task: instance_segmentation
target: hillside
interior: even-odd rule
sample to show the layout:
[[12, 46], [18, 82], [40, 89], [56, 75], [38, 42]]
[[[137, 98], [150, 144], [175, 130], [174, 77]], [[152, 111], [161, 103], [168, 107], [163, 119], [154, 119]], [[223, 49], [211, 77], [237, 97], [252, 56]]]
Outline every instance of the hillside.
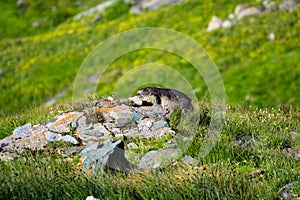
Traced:
[[[219, 0], [215, 1], [189, 0], [156, 8], [156, 4], [146, 3], [147, 8], [142, 10], [137, 1], [74, 0], [37, 0], [0, 0], [0, 183], [0, 199], [84, 199], [91, 195], [101, 199], [279, 199], [296, 199], [300, 197], [300, 107], [300, 67], [299, 60], [300, 38], [300, 1], [289, 1], [282, 7], [283, 0], [266, 1], [254, 0]], [[149, 169], [139, 168], [123, 172], [109, 165], [109, 155], [102, 156], [100, 149], [106, 149], [105, 142], [121, 144], [121, 154], [133, 165], [139, 166], [145, 155], [153, 151], [172, 152], [164, 156], [169, 157], [180, 148], [184, 149], [169, 166]], [[184, 100], [188, 102], [189, 111], [174, 109], [163, 105], [163, 97], [133, 102], [128, 100], [128, 96], [143, 97], [136, 90], [149, 85], [161, 86], [175, 89], [184, 88], [181, 100], [173, 99], [173, 103], [180, 105]], [[158, 28], [174, 34], [134, 35], [123, 42], [118, 34], [145, 27]], [[72, 99], [87, 82], [87, 93], [92, 89], [88, 84], [96, 85], [96, 92], [84, 96], [84, 101], [73, 103]], [[171, 52], [158, 48], [144, 48], [121, 54], [119, 50], [133, 49], [148, 42], [152, 46], [176, 47], [178, 52]], [[203, 47], [199, 53], [192, 50], [194, 46], [187, 42], [178, 43], [178, 34]], [[193, 64], [202, 61], [204, 76], [200, 76]], [[112, 57], [113, 61], [104, 72], [100, 68]], [[226, 104], [222, 104], [222, 85], [224, 81]], [[97, 51], [106, 41], [111, 41], [109, 48]], [[106, 5], [101, 12], [92, 12], [99, 4]], [[249, 16], [241, 17], [242, 11], [253, 12]], [[120, 100], [116, 93], [129, 94]], [[212, 146], [204, 157], [202, 149]], [[74, 143], [62, 140], [62, 136], [71, 139]], [[77, 77], [86, 73], [86, 81]], [[212, 98], [220, 95], [221, 103]], [[191, 55], [191, 60], [181, 55]], [[154, 137], [142, 137], [152, 133]], [[101, 165], [102, 160], [107, 159], [107, 163]], [[211, 91], [211, 84], [217, 90]], [[220, 73], [215, 74], [215, 66]], [[131, 136], [132, 131], [139, 134]], [[157, 159], [162, 164], [163, 159]]]
[[[299, 37], [299, 8], [291, 10], [277, 10], [267, 13], [242, 19], [235, 25], [228, 29], [224, 28], [209, 32], [205, 31], [213, 15], [225, 19], [233, 12], [236, 5], [243, 1], [221, 1], [214, 3], [195, 1], [185, 1], [185, 2], [142, 14], [137, 16], [128, 13], [128, 6], [123, 3], [118, 3], [105, 11], [101, 20], [94, 23], [88, 24], [96, 16], [92, 16], [79, 20], [74, 20], [67, 18], [52, 28], [45, 28], [42, 33], [38, 30], [31, 36], [22, 35], [3, 38], [0, 43], [1, 49], [0, 63], [1, 67], [0, 96], [2, 100], [0, 104], [2, 116], [24, 110], [29, 107], [41, 105], [58, 93], [66, 91], [66, 99], [71, 98], [71, 89], [76, 73], [84, 59], [92, 49], [105, 39], [117, 33], [139, 27], [161, 27], [175, 30], [187, 35], [199, 43], [208, 53], [215, 62], [222, 74], [225, 86], [228, 103], [236, 105], [242, 103], [263, 107], [263, 106], [272, 107], [282, 105], [298, 105], [300, 95], [298, 90], [300, 69], [298, 61]], [[168, 65], [173, 67], [185, 75], [197, 92], [198, 97], [202, 98], [207, 93], [204, 83], [198, 79], [194, 80], [192, 69], [189, 64], [177, 56], [166, 54], [156, 50], [141, 50], [123, 56], [116, 61], [112, 63], [108, 81], [104, 80], [104, 85], [99, 88], [99, 95], [106, 95], [111, 93], [114, 80], [117, 80], [128, 67], [136, 66], [143, 63], [154, 62]], [[277, 37], [273, 41], [268, 39], [269, 33], [274, 33]], [[119, 13], [114, 12], [115, 8], [121, 9]], [[253, 5], [257, 5], [257, 2], [253, 1]], [[11, 18], [7, 16], [7, 20]]]

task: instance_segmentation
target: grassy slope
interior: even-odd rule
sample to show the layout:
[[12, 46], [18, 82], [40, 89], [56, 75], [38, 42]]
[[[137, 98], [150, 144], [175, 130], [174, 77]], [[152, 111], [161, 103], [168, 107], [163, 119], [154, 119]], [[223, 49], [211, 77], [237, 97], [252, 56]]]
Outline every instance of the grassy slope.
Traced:
[[[5, 70], [0, 79], [1, 115], [26, 109], [29, 105], [39, 105], [58, 92], [71, 87], [78, 68], [85, 57], [99, 42], [116, 33], [138, 27], [156, 26], [174, 29], [190, 36], [201, 44], [215, 61], [223, 75], [229, 103], [234, 104], [244, 102], [259, 106], [275, 106], [279, 104], [300, 104], [300, 95], [298, 90], [300, 69], [298, 61], [299, 37], [299, 9], [292, 11], [279, 11], [245, 19], [230, 29], [206, 33], [205, 29], [213, 14], [225, 19], [239, 2], [226, 0], [215, 3], [196, 1], [189, 1], [185, 3], [136, 16], [126, 14], [126, 8], [115, 16], [110, 10], [100, 22], [88, 26], [84, 24], [93, 17], [84, 22], [80, 21], [75, 22], [70, 20], [54, 29], [44, 33], [22, 38], [0, 40], [0, 45], [3, 50], [0, 53], [0, 66]], [[168, 55], [155, 52], [142, 51], [129, 55], [125, 55], [114, 63], [108, 75], [109, 79], [104, 86], [100, 88], [100, 94], [109, 94], [116, 79], [130, 66], [148, 62], [157, 62], [169, 65], [184, 73], [192, 83], [193, 87], [205, 89], [204, 83], [194, 79], [192, 68], [185, 62], [173, 55]], [[276, 41], [269, 41], [266, 36], [273, 31], [276, 35]], [[198, 93], [199, 97], [203, 96], [206, 90]], [[246, 101], [245, 96], [251, 97]]]
[[[0, 75], [0, 100], [1, 115], [27, 109], [27, 111], [0, 119], [0, 138], [10, 134], [14, 128], [28, 122], [35, 124], [51, 117], [60, 109], [67, 109], [68, 104], [64, 103], [53, 108], [34, 108], [39, 104], [58, 92], [70, 86], [83, 59], [100, 41], [118, 32], [136, 27], [155, 26], [174, 29], [189, 35], [203, 46], [217, 63], [223, 75], [229, 103], [234, 104], [244, 103], [247, 94], [253, 97], [248, 102], [260, 106], [274, 106], [278, 103], [289, 104], [300, 104], [300, 95], [298, 90], [300, 69], [298, 62], [299, 37], [299, 9], [292, 12], [280, 11], [243, 20], [231, 29], [207, 33], [205, 29], [213, 14], [225, 18], [239, 1], [220, 1], [216, 3], [209, 3], [195, 0], [172, 7], [167, 7], [155, 12], [147, 13], [137, 17], [121, 13], [121, 18], [110, 19], [88, 26], [84, 23], [68, 21], [54, 29], [28, 37], [1, 40], [0, 65], [6, 72]], [[106, 174], [95, 177], [88, 177], [77, 170], [78, 157], [71, 162], [64, 162], [64, 156], [49, 153], [30, 155], [7, 164], [0, 162], [0, 197], [7, 197], [29, 199], [46, 199], [53, 198], [83, 199], [90, 194], [100, 198], [122, 198], [126, 199], [141, 198], [171, 198], [175, 199], [186, 198], [215, 199], [219, 198], [238, 199], [275, 199], [277, 190], [283, 185], [299, 179], [299, 160], [282, 155], [282, 149], [290, 146], [300, 148], [299, 138], [293, 138], [288, 133], [292, 131], [300, 131], [299, 108], [286, 106], [281, 109], [258, 109], [239, 106], [229, 107], [226, 119], [226, 123], [219, 142], [210, 154], [201, 160], [201, 165], [191, 168], [182, 166], [172, 167], [154, 173], [128, 174]], [[206, 88], [201, 81], [193, 79], [193, 72], [184, 61], [173, 55], [169, 55], [166, 62], [162, 57], [167, 55], [147, 50], [126, 55], [115, 62], [107, 76], [113, 80], [121, 75], [122, 71], [133, 65], [138, 65], [145, 62], [156, 61], [168, 64], [186, 74], [195, 87]], [[257, 148], [249, 149], [240, 148], [233, 144], [237, 134], [242, 135], [252, 135], [258, 138]], [[197, 153], [208, 125], [204, 125], [200, 130], [193, 146], [186, 153], [200, 160]], [[265, 177], [251, 179], [249, 173], [257, 168], [265, 171]], [[107, 84], [99, 91], [109, 93], [115, 81], [107, 80]], [[269, 32], [275, 32], [277, 37], [276, 41], [269, 41], [265, 38]], [[200, 91], [199, 96], [204, 94]]]
[[[186, 153], [201, 160], [201, 164], [194, 167], [189, 167], [178, 165], [168, 167], [156, 172], [132, 173], [127, 174], [119, 173], [111, 173], [101, 174], [94, 177], [88, 176], [79, 169], [77, 165], [79, 159], [76, 155], [72, 161], [67, 162], [63, 154], [52, 153], [51, 147], [46, 153], [33, 153], [9, 163], [0, 163], [0, 197], [8, 197], [19, 199], [83, 199], [90, 194], [102, 199], [106, 198], [117, 199], [179, 199], [183, 198], [192, 199], [275, 199], [279, 188], [288, 183], [299, 180], [300, 174], [299, 161], [293, 157], [284, 155], [281, 150], [287, 147], [300, 147], [299, 138], [293, 137], [288, 133], [300, 129], [299, 116], [299, 109], [293, 107], [282, 109], [257, 109], [241, 107], [229, 107], [224, 128], [219, 141], [210, 153], [204, 158], [199, 158], [198, 153], [208, 126], [202, 125], [193, 143]], [[234, 144], [235, 135], [253, 135], [256, 139], [256, 146], [251, 149], [241, 148]], [[264, 170], [264, 177], [251, 177], [250, 172], [257, 169]], [[10, 129], [10, 124], [0, 121], [1, 126]], [[45, 111], [35, 110], [33, 115], [39, 115]], [[17, 121], [21, 117], [16, 116], [9, 121]], [[151, 149], [157, 149], [155, 145]], [[155, 144], [154, 140], [150, 143]], [[32, 115], [32, 112], [27, 114]]]

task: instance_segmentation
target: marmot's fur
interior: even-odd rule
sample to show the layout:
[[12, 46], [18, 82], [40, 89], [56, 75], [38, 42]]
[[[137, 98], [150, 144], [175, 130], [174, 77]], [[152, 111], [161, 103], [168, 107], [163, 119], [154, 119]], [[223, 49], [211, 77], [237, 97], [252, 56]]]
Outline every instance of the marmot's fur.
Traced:
[[156, 87], [147, 87], [140, 89], [137, 93], [137, 97], [141, 100], [146, 103], [156, 104], [160, 104], [161, 106], [170, 110], [181, 109], [185, 112], [192, 111], [193, 109], [192, 101], [191, 100], [188, 96], [183, 93], [173, 89], [160, 88]]

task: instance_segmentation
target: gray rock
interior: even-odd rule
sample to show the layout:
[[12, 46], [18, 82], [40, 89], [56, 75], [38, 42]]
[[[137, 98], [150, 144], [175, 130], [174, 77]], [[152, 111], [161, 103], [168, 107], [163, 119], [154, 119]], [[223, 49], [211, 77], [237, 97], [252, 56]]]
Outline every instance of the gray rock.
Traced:
[[[88, 142], [89, 141], [93, 141], [95, 142], [99, 140], [100, 139], [107, 139], [110, 135], [110, 133], [102, 124], [98, 123], [86, 125], [85, 117], [82, 117], [79, 121], [79, 126], [76, 130], [75, 133], [79, 139], [80, 138], [82, 140], [84, 144]], [[84, 126], [85, 125], [87, 126]]]
[[280, 199], [285, 200], [299, 200], [299, 196], [295, 194], [292, 193], [291, 188], [292, 188], [300, 184], [300, 181], [297, 181], [290, 183], [280, 188], [278, 192], [277, 193], [280, 197]]
[[245, 17], [256, 15], [261, 14], [263, 12], [260, 8], [256, 7], [247, 7], [243, 9], [242, 9], [238, 12], [237, 12], [236, 16], [237, 14], [237, 19], [239, 20]]
[[141, 132], [147, 132], [151, 131], [151, 128], [153, 124], [154, 120], [149, 118], [146, 118], [142, 120], [138, 123], [138, 131]]
[[50, 131], [48, 131], [45, 133], [45, 137], [48, 141], [52, 142], [56, 141], [60, 141], [62, 136], [61, 134], [54, 133]]
[[30, 123], [27, 124], [17, 128], [13, 131], [13, 138], [16, 139], [24, 138], [28, 137], [29, 133], [30, 133], [32, 126]]
[[134, 164], [133, 166], [129, 161], [128, 162], [124, 155], [124, 144], [122, 141], [118, 140], [119, 141], [113, 141], [109, 140], [103, 143], [104, 144], [95, 143], [89, 146], [82, 150], [81, 155], [81, 164], [84, 170], [89, 174], [93, 174], [98, 171], [102, 171], [106, 169], [116, 170], [127, 171], [134, 168]]
[[167, 122], [163, 120], [158, 120], [160, 121], [155, 121], [152, 126], [151, 129], [151, 130], [155, 131], [156, 130], [161, 129], [165, 127], [169, 127], [169, 126]]
[[142, 106], [135, 108], [134, 108], [136, 112], [140, 113], [144, 117], [140, 119], [146, 118], [150, 118], [154, 120], [165, 120], [166, 118], [167, 112], [162, 106], [158, 105], [153, 105], [155, 106]]
[[198, 160], [187, 155], [186, 154], [182, 160], [183, 163], [190, 165], [198, 165], [200, 162]]
[[130, 149], [138, 149], [138, 147], [136, 143], [132, 142], [131, 142], [127, 144], [127, 147]]
[[240, 12], [250, 6], [248, 5], [250, 4], [239, 4], [235, 7], [234, 12], [235, 16], [237, 16]]
[[176, 160], [179, 155], [179, 151], [175, 149], [169, 148], [170, 149], [156, 150], [150, 151], [145, 154], [141, 159], [139, 164], [139, 168], [143, 170], [147, 170], [156, 169], [163, 167], [170, 164]]
[[131, 6], [130, 13], [138, 15], [142, 13], [144, 10], [151, 11], [156, 10], [163, 6], [167, 5], [171, 5], [185, 1], [183, 0], [138, 0], [140, 1], [136, 1], [132, 7]]
[[241, 147], [247, 148], [251, 148], [255, 146], [255, 139], [250, 136], [246, 135], [243, 136], [239, 135], [235, 137], [237, 138], [236, 139], [235, 144], [236, 144]]
[[110, 6], [115, 2], [117, 1], [115, 0], [109, 0], [104, 2], [100, 4], [98, 4], [98, 5], [87, 10], [80, 13], [73, 17], [73, 20], [78, 20], [84, 17], [87, 17], [93, 15], [93, 14], [103, 12], [106, 8]]
[[36, 28], [40, 28], [42, 25], [40, 22], [36, 21], [35, 20], [32, 24], [32, 27]]
[[296, 7], [297, 6], [298, 6], [297, 2], [290, 0], [286, 0], [288, 1], [283, 1], [279, 6], [278, 5], [279, 9], [283, 10], [281, 9], [292, 9]]
[[230, 28], [233, 24], [231, 21], [227, 20], [226, 20], [222, 23], [222, 27], [225, 28]]
[[5, 146], [6, 146], [13, 141], [12, 138], [12, 136], [8, 136], [0, 140], [0, 149]]
[[78, 144], [78, 141], [73, 137], [69, 135], [66, 135], [61, 137], [61, 141], [73, 143], [71, 144]]
[[222, 27], [223, 21], [219, 18], [217, 16], [213, 16], [212, 19], [209, 24], [206, 30], [208, 31], [212, 31], [218, 29]]
[[142, 0], [139, 6], [144, 10], [147, 10], [151, 11], [156, 10], [161, 7], [165, 5], [171, 5], [176, 3], [183, 2], [183, 0]]

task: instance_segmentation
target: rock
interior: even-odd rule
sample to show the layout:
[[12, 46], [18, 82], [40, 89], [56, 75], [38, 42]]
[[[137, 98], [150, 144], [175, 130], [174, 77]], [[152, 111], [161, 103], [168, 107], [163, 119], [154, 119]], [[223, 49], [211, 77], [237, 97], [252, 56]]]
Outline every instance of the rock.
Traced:
[[280, 199], [285, 200], [298, 200], [300, 199], [299, 196], [292, 193], [291, 189], [296, 186], [300, 184], [300, 181], [297, 181], [290, 183], [282, 187], [281, 187], [277, 193], [280, 197]]
[[80, 124], [78, 122], [74, 121], [72, 122], [71, 123], [71, 128], [75, 130], [78, 126]]
[[163, 120], [158, 120], [160, 121], [155, 121], [152, 125], [151, 130], [155, 131], [156, 130], [161, 129], [165, 127], [169, 127], [169, 126], [167, 122]]
[[45, 137], [48, 141], [52, 142], [56, 141], [60, 141], [62, 136], [61, 134], [54, 133], [50, 131], [48, 131], [45, 133]]
[[271, 33], [269, 34], [268, 35], [268, 39], [272, 41], [276, 39], [276, 37], [275, 33]]
[[132, 142], [131, 142], [127, 144], [127, 147], [130, 149], [138, 149], [138, 147], [136, 143]]
[[29, 133], [30, 133], [32, 126], [30, 123], [27, 124], [17, 128], [13, 131], [13, 138], [16, 139], [24, 138], [28, 137]]
[[248, 5], [250, 4], [239, 4], [235, 7], [234, 12], [235, 16], [237, 16], [240, 12], [250, 6]]
[[0, 149], [1, 151], [1, 147], [2, 149], [3, 147], [8, 145], [8, 144], [12, 142], [12, 136], [8, 136], [0, 140]]
[[150, 131], [153, 124], [154, 120], [149, 118], [146, 118], [142, 120], [138, 123], [138, 131], [141, 132], [148, 132]]
[[80, 138], [85, 143], [89, 141], [97, 141], [100, 139], [108, 138], [110, 134], [110, 133], [102, 124], [98, 123], [94, 124], [92, 124], [88, 126], [79, 126], [75, 133], [79, 139]]
[[262, 13], [262, 10], [257, 7], [248, 7], [241, 9], [236, 9], [239, 10], [236, 14], [238, 20], [242, 19], [242, 18], [250, 16], [257, 15]]
[[139, 15], [142, 13], [142, 9], [138, 6], [133, 6], [131, 7], [129, 12], [132, 14]]
[[32, 27], [36, 28], [40, 28], [42, 25], [40, 22], [36, 21], [35, 20], [32, 24]]
[[143, 170], [147, 170], [156, 169], [163, 167], [170, 164], [174, 161], [176, 160], [176, 159], [179, 155], [179, 151], [175, 149], [169, 148], [167, 149], [159, 150], [155, 150], [147, 152], [141, 159], [139, 164], [139, 168]]
[[23, 10], [27, 10], [27, 9], [30, 5], [29, 1], [23, 0], [17, 0], [16, 4], [18, 8], [22, 9]]
[[283, 1], [279, 6], [278, 5], [279, 9], [283, 10], [281, 9], [292, 9], [296, 7], [297, 6], [298, 6], [296, 2], [291, 0], [286, 0], [288, 1]]
[[95, 196], [89, 196], [85, 199], [88, 200], [98, 200], [100, 199], [93, 197]]
[[207, 28], [207, 31], [212, 31], [218, 29], [222, 27], [223, 21], [217, 17], [215, 16], [213, 16], [212, 19], [209, 24]]
[[230, 28], [232, 26], [232, 22], [228, 20], [226, 20], [222, 23], [222, 27], [225, 28]]
[[182, 160], [183, 163], [189, 165], [197, 165], [201, 162], [199, 161], [198, 160], [187, 155], [186, 154]]
[[48, 123], [46, 126], [50, 131], [58, 133], [67, 133], [71, 132], [71, 123], [76, 121], [81, 117], [82, 117], [84, 113], [82, 112], [75, 112], [77, 111], [73, 112], [64, 113], [61, 115], [55, 117], [55, 121], [53, 122]]
[[61, 137], [61, 141], [73, 143], [71, 144], [78, 144], [78, 141], [73, 137], [69, 135], [66, 135]]
[[117, 1], [115, 0], [109, 0], [107, 1], [102, 3], [97, 5], [97, 6], [91, 8], [87, 10], [80, 13], [73, 17], [73, 20], [78, 20], [84, 17], [87, 17], [93, 15], [93, 14], [103, 12], [106, 8], [110, 6], [115, 2]]
[[136, 112], [140, 113], [144, 117], [140, 119], [146, 118], [150, 118], [154, 120], [165, 120], [166, 118], [167, 112], [162, 106], [158, 105], [153, 105], [155, 106], [142, 106], [135, 108], [134, 108]]
[[285, 155], [292, 156], [299, 160], [300, 162], [300, 152], [295, 148], [286, 148], [282, 150], [284, 151], [283, 152]]
[[167, 5], [171, 5], [182, 2], [185, 0], [142, 0], [132, 6], [130, 12], [134, 14], [139, 14], [144, 10], [151, 11], [156, 10], [163, 6]]
[[239, 135], [235, 137], [237, 138], [236, 139], [235, 144], [236, 144], [241, 147], [247, 148], [251, 148], [255, 145], [255, 141], [254, 138], [250, 137], [252, 136], [245, 135], [243, 136]]
[[296, 132], [292, 132], [290, 133], [293, 137], [294, 136], [300, 137], [300, 133]]
[[133, 166], [129, 161], [128, 162], [124, 155], [124, 144], [122, 140], [114, 141], [108, 140], [102, 144], [96, 143], [93, 144], [84, 148], [80, 154], [81, 154], [81, 165], [85, 171], [89, 174], [93, 174], [98, 171], [102, 171], [106, 169], [116, 170], [127, 171], [134, 168], [134, 164]]

